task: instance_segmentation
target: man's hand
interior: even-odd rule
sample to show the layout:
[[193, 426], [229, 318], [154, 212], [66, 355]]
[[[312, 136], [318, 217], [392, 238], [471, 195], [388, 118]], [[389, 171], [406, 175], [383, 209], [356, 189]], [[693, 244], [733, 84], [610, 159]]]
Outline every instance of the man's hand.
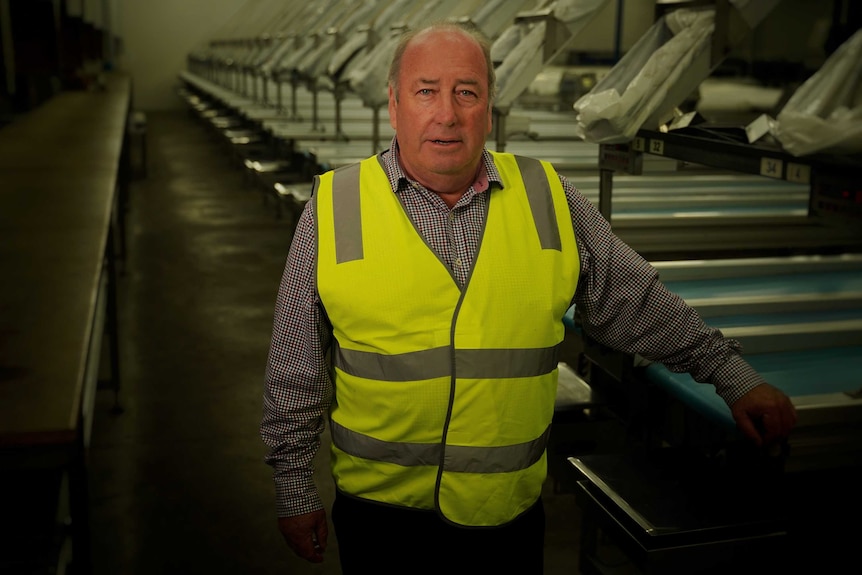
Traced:
[[288, 545], [298, 556], [312, 563], [319, 563], [323, 561], [323, 556], [327, 543], [328, 529], [326, 515], [324, 509], [297, 516], [278, 518], [279, 529]]
[[751, 390], [735, 402], [731, 407], [732, 416], [741, 432], [759, 446], [770, 446], [787, 438], [790, 432], [796, 423], [796, 410], [789, 398], [780, 390], [768, 384], [761, 384]]

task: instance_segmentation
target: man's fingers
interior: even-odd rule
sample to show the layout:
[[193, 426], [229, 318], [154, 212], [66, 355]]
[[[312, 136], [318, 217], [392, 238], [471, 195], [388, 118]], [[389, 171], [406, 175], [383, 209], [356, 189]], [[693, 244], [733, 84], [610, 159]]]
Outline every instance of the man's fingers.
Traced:
[[778, 403], [775, 409], [765, 412], [761, 417], [762, 426], [765, 432], [765, 443], [771, 443], [777, 440], [786, 438], [796, 423], [796, 410], [792, 403], [789, 399]]
[[788, 437], [796, 423], [796, 411], [789, 397], [777, 389], [767, 384], [763, 384], [753, 389], [734, 403], [731, 409], [734, 418], [740, 431], [758, 446], [771, 446]]
[[328, 528], [325, 522], [321, 524], [318, 524], [317, 529], [314, 534], [314, 542], [313, 540], [314, 547], [322, 552], [326, 550], [327, 545], [328, 533]]
[[279, 528], [287, 544], [299, 557], [314, 563], [319, 563], [323, 561], [323, 554], [325, 550], [328, 531], [325, 514], [322, 510], [303, 515], [279, 518]]
[[323, 556], [324, 548], [320, 546], [315, 537], [309, 535], [299, 540], [295, 539], [286, 539], [289, 547], [293, 550], [295, 554], [304, 559], [311, 562], [318, 563], [323, 561]]
[[781, 418], [779, 414], [764, 413], [760, 418], [761, 424], [763, 431], [763, 440], [764, 444], [769, 445], [778, 439], [781, 435], [782, 426], [781, 425]]
[[763, 445], [763, 438], [760, 431], [754, 424], [751, 419], [745, 417], [743, 418], [737, 419], [737, 425], [739, 429], [744, 435], [758, 446]]

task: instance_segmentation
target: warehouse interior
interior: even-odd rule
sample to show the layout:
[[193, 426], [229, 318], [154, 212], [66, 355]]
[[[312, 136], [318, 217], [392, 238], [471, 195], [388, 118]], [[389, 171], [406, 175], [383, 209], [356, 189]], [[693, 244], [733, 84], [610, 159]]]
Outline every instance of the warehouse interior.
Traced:
[[[546, 159], [596, 205], [618, 236], [656, 267], [663, 281], [712, 325], [741, 342], [751, 365], [790, 396], [799, 414], [798, 426], [780, 451], [759, 451], [740, 437], [728, 408], [710, 386], [602, 345], [582, 329], [575, 309], [566, 314], [554, 419], [547, 451], [545, 574], [744, 573], [767, 569], [836, 574], [856, 558], [862, 453], [862, 3], [851, 0], [365, 0], [231, 0], [183, 3], [122, 0], [0, 0], [0, 410], [0, 574], [339, 574], [338, 542], [332, 531], [324, 563], [311, 564], [293, 555], [278, 530], [273, 480], [260, 434], [265, 372], [277, 293], [296, 221], [311, 195], [313, 177], [380, 153], [391, 144], [385, 74], [398, 32], [436, 19], [470, 20], [490, 38], [498, 85], [487, 149]], [[326, 426], [314, 477], [327, 510], [334, 499]]]

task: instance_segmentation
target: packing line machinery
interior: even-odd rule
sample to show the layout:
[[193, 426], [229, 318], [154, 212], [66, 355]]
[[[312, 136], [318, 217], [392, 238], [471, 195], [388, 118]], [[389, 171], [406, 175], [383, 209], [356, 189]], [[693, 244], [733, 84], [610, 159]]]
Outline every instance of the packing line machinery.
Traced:
[[706, 322], [741, 342], [745, 357], [769, 382], [787, 392], [797, 409], [799, 423], [786, 444], [773, 451], [758, 450], [739, 435], [729, 409], [708, 384], [695, 383], [688, 374], [674, 374], [661, 365], [604, 348], [580, 329], [574, 308], [566, 317], [578, 373], [626, 428], [627, 444], [602, 453], [575, 454], [569, 458], [578, 480], [573, 484], [585, 511], [583, 572], [599, 572], [597, 532], [606, 532], [640, 568], [648, 572], [687, 573], [699, 564], [705, 573], [761, 565], [765, 558], [792, 567], [794, 562], [823, 568], [849, 553], [847, 532], [838, 528], [840, 517], [856, 518], [861, 507], [854, 493], [862, 472], [862, 286], [862, 257], [858, 254], [654, 262], [664, 282], [698, 311]]

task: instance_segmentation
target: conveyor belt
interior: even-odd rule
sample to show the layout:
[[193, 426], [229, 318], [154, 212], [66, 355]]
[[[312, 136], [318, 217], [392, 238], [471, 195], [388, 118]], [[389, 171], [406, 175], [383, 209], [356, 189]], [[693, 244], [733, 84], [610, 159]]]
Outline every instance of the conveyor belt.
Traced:
[[666, 286], [684, 299], [712, 325], [725, 329], [743, 326], [800, 323], [852, 321], [862, 314], [862, 257], [854, 254], [846, 254], [841, 256], [826, 257], [738, 260], [738, 265], [734, 267], [733, 260], [710, 262], [691, 262], [688, 268], [672, 262], [661, 262], [656, 265]]
[[804, 216], [764, 217], [698, 217], [622, 219], [614, 222], [615, 233], [625, 242], [651, 261], [709, 257], [714, 258], [767, 256], [787, 256], [797, 254], [836, 253], [848, 251], [862, 251], [862, 236], [856, 231], [846, 227], [830, 225]]
[[[824, 423], [823, 417], [817, 415], [816, 410], [837, 407], [853, 408], [857, 416], [862, 415], [862, 398], [851, 397], [862, 388], [862, 367], [859, 362], [862, 357], [862, 345], [810, 350], [802, 350], [746, 355], [747, 360], [767, 381], [783, 390], [794, 402], [799, 412], [799, 426]], [[735, 425], [728, 406], [714, 391], [713, 386], [696, 383], [688, 374], [673, 373], [657, 363], [647, 367], [645, 372], [650, 381], [665, 389], [673, 396], [687, 404], [700, 414], [729, 431], [735, 431]]]
[[[660, 262], [655, 265], [668, 288], [697, 310], [708, 324], [720, 328], [727, 336], [741, 339], [748, 359], [756, 367], [779, 374], [776, 384], [781, 383], [794, 395], [841, 391], [849, 392], [862, 388], [862, 291], [862, 256], [849, 254], [835, 257], [816, 256], [810, 257], [726, 260], [719, 262]], [[693, 397], [706, 397], [724, 406], [709, 386], [699, 386], [686, 374], [673, 374], [661, 365], [653, 364], [646, 370], [657, 383], [681, 389], [688, 388]], [[574, 310], [570, 308], [564, 318], [567, 327], [574, 329]], [[789, 367], [778, 369], [783, 361]], [[820, 377], [807, 377], [818, 372]], [[819, 381], [814, 388], [810, 382]]]
[[[829, 297], [846, 292], [854, 292], [857, 298], [856, 304], [862, 306], [862, 270], [844, 270], [842, 271], [828, 271], [815, 273], [779, 274], [767, 276], [732, 277], [696, 280], [664, 280], [667, 286], [689, 302], [695, 301], [694, 307], [707, 306], [715, 301], [719, 303], [726, 298], [756, 298], [762, 312], [771, 300], [779, 304], [788, 296], [798, 296], [806, 293], [812, 298], [811, 305], [815, 305], [820, 301], [829, 301]], [[800, 311], [797, 303], [795, 311]]]
[[[250, 120], [262, 122], [265, 128], [271, 123], [277, 125], [282, 123], [307, 122], [312, 119], [314, 112], [314, 105], [310, 94], [302, 92], [298, 98], [294, 111], [289, 100], [283, 101], [281, 110], [273, 103], [266, 105], [259, 104], [249, 105], [237, 110], [238, 114]], [[342, 117], [346, 119], [372, 119], [373, 111], [354, 98], [346, 98], [340, 103]], [[334, 119], [336, 115], [335, 105], [332, 94], [328, 92], [324, 92], [319, 95], [317, 115], [320, 120]], [[384, 110], [381, 115], [388, 118]], [[297, 117], [292, 117], [295, 110]]]
[[[803, 466], [815, 458], [819, 464], [830, 457], [842, 461], [862, 445], [862, 289], [862, 259], [853, 254], [836, 257], [795, 258], [791, 261], [773, 260], [740, 261], [737, 277], [728, 277], [734, 270], [732, 260], [713, 266], [693, 263], [688, 271], [681, 265], [667, 265], [664, 275], [668, 276], [667, 285], [701, 313], [709, 324], [742, 343], [746, 360], [768, 381], [787, 393], [797, 407], [799, 422], [791, 445], [797, 456], [796, 465]], [[712, 386], [696, 384], [690, 375], [673, 373], [660, 364], [651, 364], [643, 372], [648, 380], [726, 432], [735, 433], [736, 429], [728, 407], [715, 393]]]
[[[388, 147], [394, 133], [387, 119], [378, 122], [376, 132], [370, 118], [366, 119], [342, 119], [340, 129], [333, 119], [327, 118], [319, 121], [315, 127], [306, 122], [302, 123], [280, 122], [276, 123], [271, 121], [264, 126], [274, 137], [293, 143], [295, 149], [301, 150], [306, 149], [311, 142], [328, 141], [337, 141], [345, 139], [349, 141], [360, 141], [364, 143], [367, 151], [369, 142], [375, 139], [384, 147]], [[296, 147], [297, 140], [303, 142], [300, 147]]]

